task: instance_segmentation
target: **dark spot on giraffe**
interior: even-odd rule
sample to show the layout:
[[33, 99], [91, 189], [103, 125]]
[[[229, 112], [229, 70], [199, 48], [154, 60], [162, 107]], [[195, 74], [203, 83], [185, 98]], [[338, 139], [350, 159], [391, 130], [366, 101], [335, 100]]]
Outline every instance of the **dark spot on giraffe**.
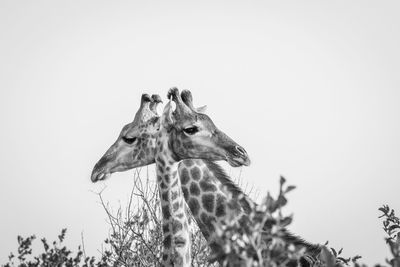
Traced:
[[214, 241], [209, 243], [210, 248], [213, 252], [214, 253], [218, 253], [216, 252], [221, 251], [221, 248], [219, 244]]
[[175, 216], [182, 219], [184, 216], [184, 214], [182, 213], [178, 213], [180, 214], [176, 214]]
[[175, 219], [174, 219], [172, 223], [172, 230], [173, 234], [177, 233], [177, 232], [182, 230], [183, 228], [183, 226], [181, 222]]
[[180, 205], [180, 203], [179, 202], [175, 202], [173, 205], [173, 211], [175, 212], [179, 209]]
[[164, 146], [160, 145], [158, 147], [158, 152], [161, 153], [163, 152], [163, 147]]
[[170, 171], [170, 167], [168, 165], [166, 168], [167, 173], [168, 172]]
[[200, 207], [198, 200], [194, 198], [191, 198], [188, 203], [190, 209], [192, 214], [194, 215], [192, 216], [197, 216], [199, 211]]
[[174, 238], [174, 242], [176, 245], [177, 246], [184, 246], [186, 243], [186, 241], [183, 237], [179, 236], [175, 236]]
[[215, 232], [215, 227], [214, 229], [213, 222], [216, 220], [213, 217], [209, 216], [205, 213], [201, 213], [200, 218], [201, 220], [210, 232]]
[[146, 139], [150, 136], [148, 134], [144, 133], [143, 135], [142, 133], [142, 138], [145, 139]]
[[[160, 184], [160, 188], [162, 189], [166, 189], [167, 187], [167, 185], [162, 181], [158, 184]], [[161, 179], [161, 178], [160, 177], [160, 179]]]
[[188, 169], [184, 168], [182, 169], [180, 169], [180, 177], [186, 176], [189, 177], [189, 173]]
[[158, 162], [161, 166], [165, 166], [165, 162], [161, 157], [157, 157], [157, 164]]
[[235, 211], [240, 210], [241, 210], [241, 208], [240, 204], [236, 201], [235, 202], [232, 198], [232, 200], [228, 202], [228, 207], [232, 210], [237, 210]]
[[162, 261], [167, 261], [168, 257], [169, 257], [168, 254], [163, 254], [162, 259], [164, 260]]
[[139, 153], [138, 158], [139, 159], [143, 159], [145, 156], [145, 154], [143, 150]]
[[190, 181], [188, 180], [190, 180], [188, 175], [183, 175], [183, 173], [181, 173], [180, 178], [182, 184], [185, 185]]
[[209, 212], [213, 212], [214, 208], [214, 202], [215, 198], [214, 195], [210, 194], [206, 194], [202, 196], [202, 204], [206, 211], [207, 210]]
[[169, 174], [165, 174], [164, 176], [164, 180], [167, 184], [170, 183], [170, 178]]
[[206, 240], [210, 240], [209, 239], [211, 235], [209, 231], [206, 226], [202, 223], [200, 223], [202, 222], [198, 223], [198, 227], [199, 225], [200, 230], [203, 234], [203, 235]]
[[163, 243], [164, 247], [169, 248], [171, 247], [171, 235], [166, 235], [163, 241]]
[[175, 170], [174, 172], [173, 170], [172, 177], [176, 177], [177, 175], [177, 171]]
[[163, 233], [168, 233], [169, 231], [169, 224], [163, 224], [162, 231], [163, 229]]
[[157, 180], [160, 184], [162, 181], [162, 177], [159, 175], [157, 175]]
[[198, 185], [196, 184], [198, 183], [192, 182], [190, 186], [190, 192], [191, 194], [196, 196], [200, 195], [200, 189]]
[[[188, 186], [185, 186], [181, 185], [181, 190], [183, 193], [184, 189], [187, 193], [188, 191]], [[189, 196], [190, 195], [182, 195], [184, 196], [184, 199], [187, 203]]]
[[145, 151], [147, 155], [150, 154], [150, 149], [147, 147]]
[[194, 144], [190, 141], [185, 141], [184, 143], [183, 141], [183, 146], [180, 148], [183, 150], [189, 150], [194, 148]]
[[166, 220], [168, 220], [171, 216], [170, 211], [168, 205], [162, 207], [163, 218]]
[[189, 159], [188, 160], [184, 160], [184, 162], [185, 166], [189, 167], [189, 168], [194, 165], [193, 160]]
[[173, 191], [171, 195], [171, 200], [175, 200], [178, 196], [178, 192], [180, 191]]
[[215, 185], [204, 180], [201, 180], [199, 184], [200, 184], [201, 189], [206, 192], [213, 192], [217, 191], [217, 187]]
[[185, 199], [187, 199], [189, 195], [188, 189], [186, 187], [182, 187], [182, 191]]
[[208, 217], [206, 213], [205, 214], [204, 212], [200, 214], [200, 218], [203, 223], [206, 224], [208, 218], [206, 217]]
[[190, 172], [193, 179], [198, 180], [201, 178], [201, 171], [197, 166], [193, 168], [193, 170], [192, 168]]
[[163, 200], [165, 201], [169, 201], [169, 191], [165, 191], [167, 192], [163, 192], [162, 195], [161, 194]]
[[226, 198], [223, 196], [219, 194], [218, 196], [217, 194], [217, 199], [216, 210], [215, 215], [218, 217], [224, 216], [226, 215], [225, 206]]
[[164, 171], [162, 166], [161, 165], [157, 165], [157, 168], [159, 173], [163, 173], [163, 171]]
[[210, 223], [209, 225], [208, 223], [208, 228], [210, 232], [214, 233], [216, 231], [215, 228], [214, 224], [212, 222], [216, 220], [213, 219], [209, 221]]

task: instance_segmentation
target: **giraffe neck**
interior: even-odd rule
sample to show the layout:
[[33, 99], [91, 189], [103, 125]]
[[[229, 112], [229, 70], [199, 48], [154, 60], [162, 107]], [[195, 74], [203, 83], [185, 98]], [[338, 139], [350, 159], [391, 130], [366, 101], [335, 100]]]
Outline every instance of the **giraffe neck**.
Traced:
[[[216, 177], [217, 173], [208, 165], [206, 160], [194, 159], [182, 161], [179, 165], [179, 176], [181, 181], [182, 191], [193, 216], [203, 235], [209, 243], [214, 253], [221, 249], [219, 245], [214, 242], [214, 235], [216, 231], [215, 226], [223, 220], [226, 220], [233, 217], [238, 217], [243, 215], [243, 209], [236, 200], [234, 193], [229, 191]], [[233, 195], [231, 200], [228, 195]]]
[[[234, 217], [244, 216], [248, 216], [251, 211], [251, 206], [257, 206], [243, 191], [240, 187], [235, 184], [220, 166], [216, 163], [205, 160], [195, 159], [188, 159], [182, 161], [179, 165], [179, 174], [182, 186], [182, 190], [186, 201], [196, 222], [207, 241], [209, 242], [213, 251], [216, 252], [221, 248], [213, 242], [213, 235], [215, 231], [214, 223]], [[297, 245], [303, 246], [310, 255], [315, 256], [320, 252], [320, 245], [311, 243], [306, 241], [300, 237], [286, 230], [283, 237], [286, 240]]]
[[191, 262], [190, 243], [190, 234], [189, 230], [188, 219], [185, 212], [184, 199], [181, 188], [181, 183], [178, 174], [178, 163], [173, 159], [171, 151], [168, 144], [167, 134], [161, 131], [157, 141], [156, 154], [156, 164], [157, 182], [159, 187], [162, 215], [163, 213], [163, 233], [164, 237], [163, 246], [164, 251], [163, 252], [162, 262], [163, 266], [190, 266]]

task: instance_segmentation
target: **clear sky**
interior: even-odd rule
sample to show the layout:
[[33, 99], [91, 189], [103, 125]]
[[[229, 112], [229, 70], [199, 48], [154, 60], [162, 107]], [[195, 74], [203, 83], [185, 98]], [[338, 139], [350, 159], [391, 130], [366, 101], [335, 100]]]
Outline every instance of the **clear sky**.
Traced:
[[[399, 190], [400, 154], [400, 3], [395, 1], [241, 1], [181, 1], [141, 1], [0, 1], [0, 165], [2, 174], [0, 180], [0, 262], [4, 262], [9, 252], [16, 248], [16, 236], [32, 234], [55, 238], [61, 228], [68, 227], [67, 245], [78, 247], [83, 230], [87, 254], [96, 254], [107, 233], [106, 215], [94, 193], [106, 186], [105, 199], [115, 205], [125, 202], [130, 190], [132, 172], [114, 175], [109, 181], [92, 185], [89, 175], [94, 164], [117, 137], [122, 126], [132, 120], [142, 93], [158, 93], [165, 98], [168, 87], [191, 88], [197, 105], [208, 105], [208, 112], [217, 126], [245, 148], [252, 159], [252, 165], [242, 169], [243, 185], [256, 190], [259, 195], [277, 191], [279, 175], [283, 175], [299, 188], [290, 194], [287, 212], [294, 212], [295, 219], [291, 229], [313, 242], [329, 242], [336, 248], [344, 247], [345, 255], [361, 254], [365, 263], [383, 262], [387, 254], [377, 208], [386, 203], [400, 212]], [[235, 179], [240, 173], [223, 164]]]

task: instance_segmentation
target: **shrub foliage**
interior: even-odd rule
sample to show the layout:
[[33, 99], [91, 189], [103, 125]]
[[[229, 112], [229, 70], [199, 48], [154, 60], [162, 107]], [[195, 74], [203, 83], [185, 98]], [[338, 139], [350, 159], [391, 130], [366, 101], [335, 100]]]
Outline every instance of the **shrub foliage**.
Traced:
[[[132, 190], [126, 208], [121, 207], [114, 212], [99, 193], [100, 201], [107, 215], [110, 230], [109, 237], [105, 240], [100, 256], [86, 256], [83, 244], [77, 248], [77, 252], [73, 252], [63, 244], [67, 229], [62, 230], [56, 241], [50, 243], [44, 238], [40, 239], [42, 246], [42, 252], [33, 254], [32, 245], [37, 238], [33, 235], [25, 238], [18, 236], [18, 245], [17, 252], [9, 255], [8, 262], [1, 266], [8, 267], [36, 267], [40, 266], [73, 267], [138, 266], [159, 266], [162, 247], [162, 222], [157, 187], [148, 178], [143, 181], [136, 172]], [[287, 203], [286, 194], [293, 190], [295, 186], [287, 186], [285, 179], [281, 176], [279, 195], [274, 199], [269, 193], [259, 205], [252, 205], [252, 210], [250, 214], [240, 218], [232, 217], [216, 227], [214, 241], [220, 244], [222, 249], [212, 254], [207, 243], [191, 217], [190, 221], [192, 236], [192, 266], [216, 266], [220, 264], [224, 266], [299, 266], [302, 260], [310, 258], [306, 256], [305, 249], [284, 239], [285, 229], [292, 221], [292, 215], [283, 215], [282, 209]], [[386, 240], [392, 257], [386, 260], [386, 264], [395, 267], [400, 267], [400, 220], [389, 206], [385, 205], [378, 209], [382, 212], [383, 229], [387, 235]], [[307, 265], [332, 267], [336, 266], [351, 265], [358, 267], [367, 266], [358, 262], [361, 257], [342, 257], [342, 250], [329, 249], [325, 244], [317, 257], [307, 261]], [[230, 201], [239, 201], [232, 197]]]

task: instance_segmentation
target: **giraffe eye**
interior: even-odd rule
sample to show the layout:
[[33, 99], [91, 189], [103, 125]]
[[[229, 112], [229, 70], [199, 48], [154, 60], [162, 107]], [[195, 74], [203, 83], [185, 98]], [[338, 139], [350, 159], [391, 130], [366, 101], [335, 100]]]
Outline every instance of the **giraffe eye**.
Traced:
[[199, 130], [197, 126], [193, 126], [191, 127], [190, 127], [183, 129], [184, 132], [190, 135], [192, 135], [198, 132]]
[[135, 142], [137, 138], [135, 137], [130, 138], [125, 136], [121, 138], [123, 139], [123, 141], [128, 144], [131, 144]]

